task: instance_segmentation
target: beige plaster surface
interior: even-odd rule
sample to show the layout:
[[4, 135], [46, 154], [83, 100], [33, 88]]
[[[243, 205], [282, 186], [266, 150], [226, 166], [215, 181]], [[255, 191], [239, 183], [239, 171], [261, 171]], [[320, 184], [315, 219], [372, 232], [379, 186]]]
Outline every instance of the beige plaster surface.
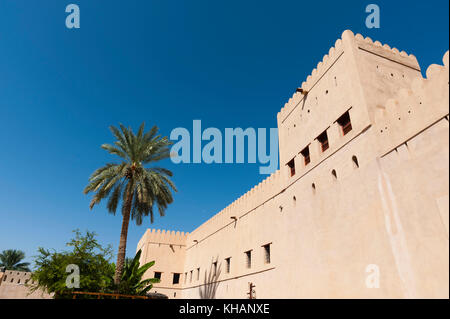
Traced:
[[[151, 290], [166, 294], [171, 298], [199, 298], [215, 260], [222, 271], [215, 280], [216, 292], [211, 298], [247, 298], [249, 282], [255, 285], [256, 298], [449, 298], [449, 53], [445, 53], [442, 65], [430, 65], [423, 79], [416, 57], [346, 30], [302, 85], [307, 94], [295, 93], [278, 114], [280, 169], [190, 233], [179, 233], [157, 230], [147, 230], [136, 247], [143, 250], [142, 261], [156, 260], [156, 264], [145, 275], [153, 277], [155, 271], [162, 271], [162, 281]], [[353, 129], [344, 136], [336, 120], [348, 110]], [[316, 137], [326, 129], [331, 147], [322, 153]], [[305, 166], [301, 152], [309, 144], [311, 162]], [[263, 245], [270, 244], [270, 263], [265, 262]], [[294, 158], [296, 174], [292, 177], [286, 164]], [[180, 284], [172, 284], [173, 273], [181, 273]], [[251, 267], [247, 268], [246, 251], [251, 251], [252, 259]], [[378, 288], [370, 284], [378, 273]], [[231, 260], [229, 274], [225, 266], [227, 257]]]
[[42, 291], [38, 290], [34, 292], [30, 291], [29, 285], [33, 283], [31, 279], [31, 273], [29, 272], [7, 270], [3, 273], [0, 273], [0, 299], [51, 299], [52, 296]]

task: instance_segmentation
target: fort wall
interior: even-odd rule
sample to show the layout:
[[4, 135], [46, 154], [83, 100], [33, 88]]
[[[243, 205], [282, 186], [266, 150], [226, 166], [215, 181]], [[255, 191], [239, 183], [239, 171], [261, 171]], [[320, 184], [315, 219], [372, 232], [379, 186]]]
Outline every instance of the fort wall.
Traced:
[[[156, 260], [164, 271], [179, 271], [181, 278], [176, 287], [180, 293], [168, 297], [200, 298], [211, 272], [221, 273], [215, 280], [217, 290], [211, 298], [247, 298], [249, 281], [255, 284], [256, 298], [448, 298], [449, 288], [448, 221], [449, 195], [448, 52], [444, 55], [444, 66], [431, 65], [423, 79], [416, 57], [346, 31], [302, 85], [307, 94], [296, 93], [277, 115], [280, 141], [280, 169], [189, 234], [182, 235], [182, 241], [168, 240], [153, 230], [146, 232], [137, 248], [148, 246], [144, 260]], [[380, 288], [368, 288], [367, 279], [372, 266], [379, 270]], [[338, 119], [348, 111], [351, 127], [345, 131]], [[161, 249], [168, 242], [181, 244], [178, 252]], [[328, 149], [324, 149], [317, 137], [325, 130], [327, 134]], [[310, 160], [307, 164], [301, 151], [309, 145]], [[287, 164], [294, 160], [294, 171]]]
[[4, 272], [0, 273], [0, 299], [51, 299], [52, 295], [42, 291], [42, 290], [31, 292], [29, 285], [34, 284], [31, 278], [31, 272], [16, 271], [12, 270], [7, 270]]
[[185, 252], [188, 233], [162, 230], [148, 229], [137, 245], [137, 251], [142, 250], [140, 264], [155, 260], [157, 261], [144, 275], [145, 278], [154, 277], [156, 271], [160, 274], [160, 283], [154, 285], [152, 292], [162, 293], [172, 298], [180, 298], [181, 278], [178, 284], [173, 282], [173, 274], [182, 274], [184, 269]]

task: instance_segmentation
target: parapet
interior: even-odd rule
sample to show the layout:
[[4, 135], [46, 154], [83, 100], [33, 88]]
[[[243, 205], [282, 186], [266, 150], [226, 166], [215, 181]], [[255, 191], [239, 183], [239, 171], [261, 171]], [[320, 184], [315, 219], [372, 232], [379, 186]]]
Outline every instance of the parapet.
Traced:
[[138, 244], [138, 250], [146, 243], [153, 243], [173, 245], [179, 245], [181, 246], [186, 245], [186, 240], [189, 234], [190, 233], [186, 233], [177, 231], [169, 231], [157, 229], [147, 229], [144, 235], [141, 239]]
[[391, 48], [388, 44], [383, 44], [378, 41], [372, 41], [372, 39], [368, 37], [364, 37], [360, 34], [353, 35], [350, 30], [343, 32], [349, 35], [347, 37], [353, 37], [355, 42], [359, 49], [371, 52], [410, 67], [419, 71], [420, 71], [420, 67], [416, 58], [413, 54], [409, 54], [404, 51], [399, 51], [396, 47]]
[[31, 272], [27, 272], [14, 270], [5, 270], [5, 272], [4, 273], [0, 273], [2, 280], [3, 280], [7, 283], [12, 284], [10, 283], [19, 284], [24, 284], [28, 283], [29, 280], [31, 284], [30, 278], [31, 278], [32, 273]]
[[251, 211], [271, 198], [280, 193], [283, 187], [283, 183], [281, 171], [277, 170], [250, 190], [201, 225], [190, 234], [187, 246], [192, 245], [193, 240], [201, 240], [212, 233], [225, 226], [233, 222], [232, 217], [238, 218], [243, 215]]
[[[400, 51], [396, 48], [391, 48], [388, 44], [383, 44], [378, 41], [373, 42], [371, 38], [367, 37], [365, 38], [360, 34], [355, 34], [349, 30], [345, 30], [341, 36], [329, 50], [328, 54], [325, 54], [312, 72], [302, 84], [301, 87], [303, 91], [309, 92], [314, 85], [320, 80], [325, 73], [336, 61], [344, 52], [344, 49], [349, 48], [356, 48], [374, 53], [408, 66], [419, 71], [420, 71], [420, 67], [415, 56], [404, 51]], [[296, 92], [292, 96], [280, 111], [278, 114], [278, 118], [284, 120], [294, 107], [304, 99], [305, 95], [300, 92]]]
[[382, 144], [381, 155], [385, 154], [402, 143], [415, 135], [419, 131], [431, 125], [449, 114], [449, 51], [447, 51], [443, 57], [443, 65], [439, 65], [433, 64], [428, 67], [426, 73], [426, 78], [419, 77], [414, 79], [410, 88], [399, 90], [396, 96], [386, 101], [384, 108], [379, 108], [375, 115], [376, 131]]
[[188, 246], [192, 245], [194, 240], [200, 240], [232, 222], [231, 217], [234, 216], [238, 218], [254, 209], [280, 192], [282, 188], [281, 170], [277, 170], [246, 193], [215, 215], [201, 225], [190, 234], [189, 233], [170, 231], [155, 229], [148, 229], [138, 243], [137, 250], [141, 249], [146, 243], [151, 243]]

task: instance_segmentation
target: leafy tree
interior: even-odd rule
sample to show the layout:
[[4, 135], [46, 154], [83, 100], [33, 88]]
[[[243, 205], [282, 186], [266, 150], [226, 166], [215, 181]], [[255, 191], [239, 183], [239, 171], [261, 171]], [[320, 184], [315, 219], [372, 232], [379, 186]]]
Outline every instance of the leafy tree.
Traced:
[[141, 266], [140, 265], [139, 260], [141, 255], [141, 251], [140, 249], [133, 259], [127, 259], [124, 266], [124, 270], [122, 274], [120, 283], [113, 289], [121, 294], [145, 296], [152, 288], [154, 283], [158, 283], [161, 281], [156, 278], [151, 278], [143, 280], [141, 279], [146, 271], [155, 264], [155, 261], [152, 261]]
[[117, 155], [120, 159], [120, 163], [109, 163], [93, 172], [89, 179], [89, 183], [84, 190], [84, 194], [95, 193], [90, 204], [91, 209], [107, 197], [107, 208], [110, 213], [115, 214], [120, 201], [122, 213], [122, 224], [117, 259], [117, 265], [114, 280], [119, 285], [123, 271], [126, 251], [128, 228], [130, 218], [135, 221], [137, 225], [141, 225], [144, 216], [149, 216], [152, 223], [154, 218], [153, 209], [157, 205], [160, 216], [163, 216], [166, 208], [173, 200], [171, 190], [177, 191], [170, 178], [173, 172], [160, 167], [144, 167], [144, 165], [151, 164], [170, 157], [169, 147], [171, 143], [167, 138], [157, 134], [158, 129], [155, 125], [148, 132], [144, 134], [144, 123], [142, 123], [137, 133], [133, 132], [131, 128], [127, 128], [120, 124], [120, 130], [112, 125], [110, 128], [116, 140], [113, 145], [103, 143], [101, 147], [113, 155]]
[[10, 249], [11, 250], [5, 250], [0, 253], [0, 268], [4, 268], [3, 267], [7, 270], [25, 271], [28, 272], [30, 271], [29, 267], [30, 263], [26, 262], [20, 262], [25, 258], [25, 254], [23, 251]]
[[[67, 246], [72, 247], [72, 251], [61, 251], [63, 252], [50, 251], [43, 248], [39, 248], [39, 255], [35, 257], [35, 262], [38, 269], [32, 274], [31, 279], [35, 282], [34, 285], [30, 285], [32, 291], [39, 289], [45, 290], [46, 292], [55, 294], [55, 298], [65, 298], [70, 297], [70, 293], [74, 291], [99, 292], [107, 292], [113, 283], [111, 279], [114, 273], [114, 268], [111, 264], [112, 254], [112, 249], [109, 245], [105, 248], [101, 246], [95, 238], [96, 234], [88, 231], [84, 236], [78, 230], [74, 230], [75, 238], [68, 242]], [[70, 273], [66, 271], [68, 265], [77, 265], [79, 268], [79, 273], [80, 277], [79, 288], [67, 288], [66, 280]]]

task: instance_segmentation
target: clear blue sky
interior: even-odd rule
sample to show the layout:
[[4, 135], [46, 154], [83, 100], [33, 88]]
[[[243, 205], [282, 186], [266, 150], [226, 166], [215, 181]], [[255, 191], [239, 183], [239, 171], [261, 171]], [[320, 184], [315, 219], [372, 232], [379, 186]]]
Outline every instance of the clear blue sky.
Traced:
[[[0, 5], [0, 249], [20, 249], [26, 252], [28, 262], [39, 247], [62, 249], [75, 228], [97, 232], [102, 243], [118, 246], [121, 216], [108, 215], [103, 205], [89, 210], [90, 198], [82, 193], [91, 172], [112, 159], [99, 145], [114, 141], [107, 127], [121, 122], [136, 128], [143, 120], [149, 125], [157, 124], [165, 136], [178, 126], [191, 128], [193, 119], [201, 119], [204, 127], [276, 127], [276, 114], [296, 89], [305, 79], [346, 28], [414, 54], [424, 70], [430, 63], [441, 63], [442, 56], [449, 46], [448, 0], [406, 1], [227, 1], [165, 1], [41, 0], [1, 0]], [[174, 172], [174, 180], [179, 190], [165, 217], [156, 219], [152, 226], [148, 220], [140, 227], [130, 223], [128, 242], [128, 255], [133, 255], [138, 241], [147, 227], [184, 231], [191, 231], [260, 181], [265, 176], [259, 175], [258, 164], [176, 165], [168, 161], [163, 164]], [[81, 11], [81, 29], [71, 31], [65, 27], [65, 6], [70, 3], [79, 4]], [[365, 28], [365, 6], [371, 3], [377, 3], [381, 10], [381, 29]]]

